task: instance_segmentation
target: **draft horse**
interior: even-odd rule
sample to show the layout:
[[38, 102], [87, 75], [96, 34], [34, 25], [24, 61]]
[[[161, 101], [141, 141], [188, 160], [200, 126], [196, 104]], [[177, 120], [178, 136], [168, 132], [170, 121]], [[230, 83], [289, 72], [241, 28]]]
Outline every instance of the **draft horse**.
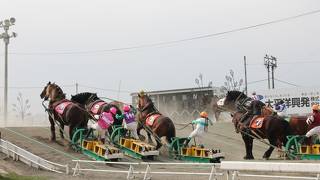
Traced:
[[[251, 101], [251, 98], [247, 97], [243, 92], [237, 91], [228, 91], [226, 96], [224, 99], [220, 99], [223, 101], [223, 106], [222, 104], [223, 109], [224, 109], [230, 112], [236, 112], [239, 104], [243, 103], [245, 101]], [[294, 116], [290, 116], [289, 119], [288, 119], [292, 135], [304, 135], [307, 133], [308, 129], [308, 125], [306, 122], [306, 121], [308, 117], [307, 116], [303, 116], [293, 115]], [[219, 108], [221, 105], [219, 106], [218, 104]]]
[[[71, 101], [78, 103], [88, 112], [90, 116], [99, 115], [103, 112], [109, 112], [110, 108], [114, 107], [117, 111], [116, 112], [117, 115], [121, 115], [122, 113], [118, 106], [112, 103], [108, 103], [99, 98], [96, 93], [84, 92], [83, 93], [79, 93], [71, 96]], [[122, 121], [123, 119], [116, 118], [116, 115], [113, 115], [114, 121], [113, 125], [121, 126], [122, 125]], [[110, 126], [109, 132], [113, 131], [112, 130], [112, 127]]]
[[[239, 129], [239, 123], [245, 112], [241, 111], [240, 108], [235, 107], [238, 103], [237, 101], [252, 100], [243, 93], [238, 91], [229, 91], [226, 96], [225, 103], [229, 105], [229, 107], [233, 107], [236, 112], [232, 114], [232, 121], [234, 125], [236, 132], [240, 132], [243, 140], [245, 144], [246, 154], [243, 159], [254, 159], [252, 152], [253, 145], [253, 141], [254, 137], [261, 139], [267, 139], [271, 145], [268, 150], [264, 153], [263, 158], [265, 159], [269, 159], [275, 147], [281, 148], [287, 141], [287, 136], [291, 134], [291, 131], [289, 123], [281, 117], [273, 115], [268, 115], [264, 117], [263, 123], [260, 128], [255, 128], [247, 127], [245, 128], [249, 128], [249, 131], [244, 131]], [[231, 106], [229, 102], [234, 102], [235, 106]], [[255, 107], [258, 108], [264, 108], [262, 107]]]
[[60, 128], [60, 135], [62, 139], [64, 139], [63, 130], [65, 125], [69, 127], [69, 138], [71, 139], [73, 134], [77, 128], [86, 128], [87, 126], [88, 118], [86, 112], [78, 105], [66, 99], [66, 97], [62, 90], [58, 85], [54, 83], [48, 82], [44, 88], [40, 95], [41, 99], [48, 100], [49, 98], [49, 103], [48, 110], [51, 115], [49, 115], [49, 119], [51, 127], [51, 136], [50, 141], [56, 141], [55, 126], [55, 121], [59, 122]]
[[[150, 129], [151, 129], [154, 135], [160, 138], [164, 136], [165, 136], [167, 141], [171, 143], [173, 137], [177, 136], [176, 135], [175, 127], [173, 122], [170, 118], [163, 115], [157, 110], [154, 104], [148, 95], [144, 94], [143, 95], [139, 94], [138, 95], [138, 121], [139, 119], [138, 127], [137, 132], [138, 130], [138, 134], [140, 137], [140, 132], [144, 127], [142, 126], [145, 126]], [[152, 143], [151, 135], [147, 130], [148, 137], [148, 141]], [[161, 146], [161, 142], [157, 142], [156, 149], [159, 149]]]

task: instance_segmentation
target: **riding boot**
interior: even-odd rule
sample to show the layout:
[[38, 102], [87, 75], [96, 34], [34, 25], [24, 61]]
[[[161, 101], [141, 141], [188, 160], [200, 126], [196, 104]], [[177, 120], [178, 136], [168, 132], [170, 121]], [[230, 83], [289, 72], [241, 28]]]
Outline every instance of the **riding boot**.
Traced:
[[105, 144], [105, 138], [101, 138], [100, 141], [103, 143], [101, 144]]
[[184, 143], [184, 147], [188, 147], [189, 141], [190, 143], [191, 138], [187, 138]]
[[93, 131], [92, 127], [91, 129], [90, 127], [89, 130], [88, 130], [86, 135], [85, 138], [86, 139], [88, 139], [90, 135]]

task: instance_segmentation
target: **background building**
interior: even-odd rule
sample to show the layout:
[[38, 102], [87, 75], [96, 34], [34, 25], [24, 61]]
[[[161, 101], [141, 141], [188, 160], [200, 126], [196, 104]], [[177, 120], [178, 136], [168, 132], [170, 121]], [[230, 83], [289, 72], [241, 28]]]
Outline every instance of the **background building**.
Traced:
[[[151, 98], [155, 105], [161, 113], [169, 117], [176, 122], [180, 122], [182, 123], [189, 122], [199, 116], [199, 112], [206, 110], [211, 118], [213, 115], [211, 106], [211, 102], [215, 94], [219, 93], [219, 88], [211, 87], [206, 87], [202, 88], [196, 88], [178, 89], [170, 90], [154, 91], [146, 92]], [[138, 98], [136, 93], [132, 93], [132, 103], [136, 108]]]

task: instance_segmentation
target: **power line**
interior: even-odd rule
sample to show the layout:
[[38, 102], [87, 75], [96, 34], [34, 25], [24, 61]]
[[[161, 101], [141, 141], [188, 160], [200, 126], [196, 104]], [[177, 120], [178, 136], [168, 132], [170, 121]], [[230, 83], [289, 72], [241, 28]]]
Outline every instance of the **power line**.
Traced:
[[120, 90], [110, 89], [102, 88], [90, 86], [79, 84], [79, 87], [83, 87], [92, 89], [97, 90], [107, 91], [112, 92], [128, 93], [132, 93], [132, 91], [121, 90], [119, 91]]
[[[12, 89], [41, 89], [45, 87], [43, 86], [10, 86], [7, 88]], [[59, 85], [59, 87], [63, 87], [64, 88], [69, 87], [73, 87], [76, 85]], [[5, 88], [2, 86], [0, 86], [0, 88]]]
[[249, 82], [246, 84], [253, 84], [265, 81], [269, 80], [267, 79], [261, 79], [263, 80], [258, 80]]
[[314, 10], [316, 11], [312, 11], [288, 17], [270, 21], [263, 23], [258, 24], [234, 29], [226, 31], [215, 33], [197, 36], [194, 37], [177, 40], [168, 41], [156, 43], [132, 46], [119, 48], [115, 48], [102, 50], [78, 51], [74, 51], [54, 52], [36, 52], [32, 53], [24, 52], [13, 52], [9, 54], [18, 55], [63, 55], [82, 54], [86, 54], [103, 53], [119, 51], [131, 50], [136, 49], [146, 48], [174, 44], [201, 39], [209, 38], [226, 34], [242, 31], [259, 27], [268, 25], [282, 22], [291, 20], [310, 15], [316, 14], [320, 12], [320, 10]]
[[[320, 63], [320, 62], [319, 60], [315, 60], [313, 61], [291, 61], [293, 62], [285, 61], [279, 62], [276, 64], [307, 64], [316, 63]], [[246, 65], [253, 66], [264, 66], [264, 64], [260, 63], [251, 63]]]
[[285, 81], [279, 80], [280, 79], [275, 79], [276, 81], [286, 84], [297, 87], [301, 87], [302, 86], [298, 85]]

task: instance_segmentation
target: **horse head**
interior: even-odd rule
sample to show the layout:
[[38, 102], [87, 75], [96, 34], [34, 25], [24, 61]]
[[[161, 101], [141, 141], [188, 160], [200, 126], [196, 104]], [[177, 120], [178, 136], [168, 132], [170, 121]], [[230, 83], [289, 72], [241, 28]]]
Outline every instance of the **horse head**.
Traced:
[[47, 88], [50, 84], [51, 86], [51, 82], [49, 81], [42, 91], [40, 95], [40, 98], [46, 100], [48, 100], [49, 96], [48, 91], [47, 93]]
[[237, 103], [247, 99], [249, 98], [242, 92], [238, 91], [228, 91], [225, 97], [217, 101], [217, 105], [225, 110], [230, 112], [234, 112], [236, 111]]
[[138, 118], [140, 121], [144, 121], [149, 113], [157, 112], [157, 110], [154, 105], [154, 104], [151, 99], [147, 94], [142, 94], [144, 95], [139, 94], [138, 97], [139, 97], [138, 102], [138, 106], [137, 108], [139, 112], [138, 114]]
[[49, 98], [51, 102], [62, 99], [65, 99], [65, 95], [62, 90], [57, 84], [53, 83], [51, 83], [50, 80], [44, 88], [40, 95], [41, 99], [48, 100]]
[[154, 105], [150, 97], [147, 95], [146, 94], [142, 95], [139, 94], [138, 97], [139, 97], [138, 102], [138, 109], [140, 112], [144, 112], [149, 110], [154, 107], [152, 106]]

